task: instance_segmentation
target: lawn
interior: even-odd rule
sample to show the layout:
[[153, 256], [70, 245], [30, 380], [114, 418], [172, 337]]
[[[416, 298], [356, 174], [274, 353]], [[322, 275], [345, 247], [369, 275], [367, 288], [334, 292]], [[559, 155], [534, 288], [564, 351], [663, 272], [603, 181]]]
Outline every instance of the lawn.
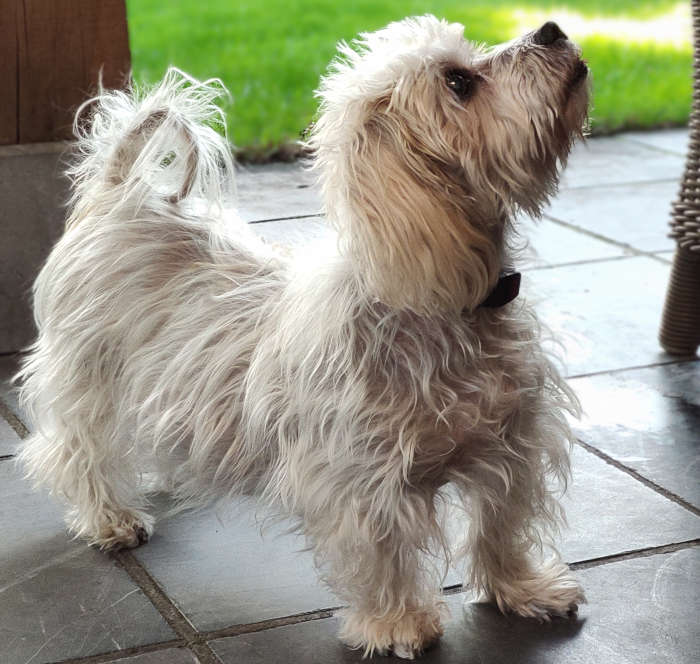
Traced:
[[350, 40], [361, 31], [370, 31], [409, 14], [431, 13], [465, 24], [468, 39], [492, 44], [507, 40], [553, 17], [581, 45], [594, 75], [593, 132], [608, 133], [623, 129], [679, 125], [687, 122], [691, 99], [690, 3], [667, 0], [466, 0], [353, 0], [170, 0], [127, 0], [134, 75], [139, 82], [156, 82], [171, 63], [199, 78], [219, 77], [231, 91], [234, 103], [225, 102], [231, 139], [246, 159], [274, 157], [278, 148], [296, 139], [314, 116], [316, 105], [313, 92], [340, 39]]

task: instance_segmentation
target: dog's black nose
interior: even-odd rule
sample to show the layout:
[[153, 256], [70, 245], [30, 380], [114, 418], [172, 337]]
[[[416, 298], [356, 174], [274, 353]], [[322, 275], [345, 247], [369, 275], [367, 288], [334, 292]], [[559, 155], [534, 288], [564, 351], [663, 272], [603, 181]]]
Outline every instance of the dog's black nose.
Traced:
[[536, 45], [547, 46], [552, 44], [561, 38], [565, 39], [567, 38], [566, 34], [562, 31], [556, 23], [552, 21], [547, 21], [534, 35], [533, 40]]

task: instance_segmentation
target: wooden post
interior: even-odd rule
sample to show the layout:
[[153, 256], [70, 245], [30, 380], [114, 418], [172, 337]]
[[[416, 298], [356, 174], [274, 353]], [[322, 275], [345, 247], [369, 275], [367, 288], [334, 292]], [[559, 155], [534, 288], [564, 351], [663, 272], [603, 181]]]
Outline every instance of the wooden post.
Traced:
[[69, 184], [63, 174], [68, 151], [63, 140], [72, 138], [72, 126], [75, 109], [95, 92], [101, 70], [105, 88], [122, 87], [130, 69], [125, 0], [0, 0], [0, 353], [20, 350], [28, 345], [36, 333], [31, 308], [31, 287], [39, 268], [63, 231]]
[[121, 87], [129, 74], [130, 66], [125, 0], [0, 0], [0, 79], [3, 89], [0, 99], [0, 144], [9, 144], [52, 141], [70, 138], [74, 111], [78, 105], [94, 92], [101, 70], [105, 87]]

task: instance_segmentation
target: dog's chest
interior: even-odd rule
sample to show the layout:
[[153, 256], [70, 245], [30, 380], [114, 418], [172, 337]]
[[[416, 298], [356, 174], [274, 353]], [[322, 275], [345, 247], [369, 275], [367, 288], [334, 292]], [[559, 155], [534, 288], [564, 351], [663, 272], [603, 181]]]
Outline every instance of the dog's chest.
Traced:
[[449, 440], [446, 446], [463, 443], [476, 436], [499, 430], [520, 411], [533, 407], [533, 402], [543, 388], [542, 355], [535, 334], [521, 325], [502, 322], [498, 325], [473, 325], [459, 321], [451, 325], [433, 326], [426, 324], [403, 327], [397, 330], [385, 351], [385, 357], [378, 359], [370, 378], [373, 394], [389, 395], [396, 407], [405, 409], [404, 419], [422, 430], [424, 438], [433, 440], [431, 447], [442, 446], [437, 440]]

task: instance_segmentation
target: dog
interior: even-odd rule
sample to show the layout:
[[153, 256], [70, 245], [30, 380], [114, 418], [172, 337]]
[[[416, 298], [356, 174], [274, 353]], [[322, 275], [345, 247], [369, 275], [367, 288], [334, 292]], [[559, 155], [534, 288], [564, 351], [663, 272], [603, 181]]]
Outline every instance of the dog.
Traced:
[[[538, 618], [571, 614], [586, 598], [551, 542], [563, 516], [556, 497], [569, 472], [570, 431], [566, 413], [577, 414], [579, 405], [541, 344], [541, 329], [532, 308], [517, 294], [517, 274], [503, 275], [513, 263], [514, 217], [521, 211], [536, 216], [553, 191], [573, 142], [585, 132], [589, 92], [588, 71], [578, 47], [552, 22], [507, 44], [487, 50], [464, 40], [463, 26], [424, 16], [405, 19], [339, 47], [339, 54], [319, 86], [320, 111], [308, 139], [328, 221], [337, 231], [337, 250], [299, 259], [269, 247], [225, 213], [234, 171], [228, 144], [215, 129], [223, 118], [214, 102], [221, 89], [214, 81], [200, 83], [173, 69], [153, 90], [102, 91], [90, 104], [91, 121], [76, 119], [77, 159], [71, 170], [73, 193], [66, 229], [36, 280], [33, 302], [39, 334], [23, 365], [21, 397], [34, 430], [20, 455], [29, 476], [67, 501], [69, 530], [102, 549], [137, 546], [149, 538], [155, 525], [143, 476], [155, 473], [180, 505], [195, 505], [237, 494], [253, 494], [293, 518], [313, 549], [319, 572], [345, 604], [340, 638], [366, 655], [390, 653], [413, 659], [442, 634], [441, 560], [470, 559], [464, 582], [508, 612]], [[470, 516], [461, 544], [446, 535], [446, 508], [457, 499]]]

